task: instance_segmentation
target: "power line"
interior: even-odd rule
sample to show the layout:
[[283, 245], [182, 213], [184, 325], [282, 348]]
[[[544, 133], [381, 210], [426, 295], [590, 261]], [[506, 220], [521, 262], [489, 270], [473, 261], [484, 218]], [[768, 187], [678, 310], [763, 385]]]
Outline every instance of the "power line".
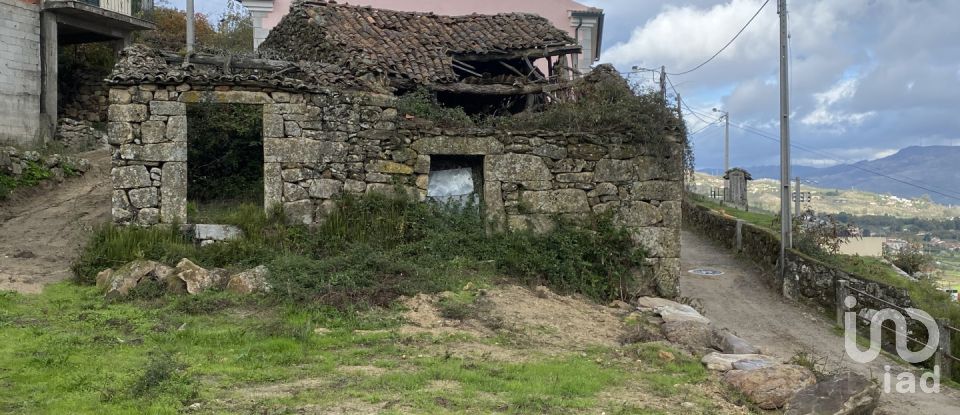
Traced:
[[718, 56], [734, 42], [745, 30], [749, 26], [770, 1], [766, 0], [757, 11], [736, 34], [730, 41], [726, 43], [723, 47], [707, 60], [689, 70], [677, 73], [670, 73], [667, 75], [676, 75], [674, 76], [684, 75], [694, 71], [702, 67], [710, 62]]
[[[842, 160], [825, 153], [792, 143], [791, 146], [800, 150], [815, 154], [846, 165], [855, 169], [873, 174], [906, 185], [956, 200], [960, 200], [960, 194], [953, 193], [947, 190], [940, 191], [926, 186], [910, 182], [875, 170], [852, 164], [847, 160]], [[751, 127], [731, 123], [730, 125], [742, 130], [779, 143], [780, 141], [779, 137], [772, 136], [760, 130], [755, 129]], [[906, 179], [916, 182], [918, 180], [907, 177]], [[697, 115], [697, 111], [689, 110], [695, 115]]]

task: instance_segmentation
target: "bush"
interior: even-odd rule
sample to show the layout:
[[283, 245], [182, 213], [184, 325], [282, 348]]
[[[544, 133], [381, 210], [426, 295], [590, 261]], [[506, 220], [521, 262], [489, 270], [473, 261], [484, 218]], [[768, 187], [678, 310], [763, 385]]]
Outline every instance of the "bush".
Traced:
[[98, 229], [73, 268], [79, 282], [92, 283], [97, 272], [140, 258], [157, 260], [172, 265], [184, 256], [201, 265], [238, 269], [263, 264], [269, 268], [275, 296], [281, 301], [316, 302], [342, 307], [364, 304], [386, 305], [398, 296], [458, 289], [468, 281], [489, 278], [500, 272], [528, 284], [544, 284], [562, 292], [578, 292], [602, 301], [626, 297], [634, 282], [633, 271], [643, 265], [644, 251], [635, 247], [625, 231], [614, 227], [609, 217], [598, 217], [579, 225], [561, 221], [553, 231], [540, 235], [527, 232], [488, 234], [484, 232], [484, 222], [476, 208], [434, 203], [421, 203], [404, 198], [375, 194], [362, 197], [345, 196], [323, 224], [314, 228], [287, 225], [278, 217], [268, 217], [251, 205], [242, 208], [233, 217], [233, 223], [244, 230], [244, 239], [198, 248], [175, 230], [159, 228], [143, 229], [108, 226]]

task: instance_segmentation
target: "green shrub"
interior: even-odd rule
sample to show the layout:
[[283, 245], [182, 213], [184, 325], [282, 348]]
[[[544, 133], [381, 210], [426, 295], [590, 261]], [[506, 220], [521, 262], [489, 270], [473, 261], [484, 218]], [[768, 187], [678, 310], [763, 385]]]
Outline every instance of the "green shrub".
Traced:
[[433, 203], [421, 203], [404, 198], [375, 194], [361, 197], [345, 196], [323, 224], [312, 228], [300, 225], [287, 225], [278, 216], [268, 217], [254, 206], [245, 206], [226, 216], [227, 222], [243, 228], [245, 236], [237, 241], [201, 247], [196, 246], [176, 230], [157, 227], [148, 229], [107, 226], [97, 230], [73, 268], [79, 282], [92, 283], [97, 272], [108, 267], [116, 267], [134, 259], [152, 259], [172, 265], [184, 256], [203, 266], [239, 269], [263, 264], [269, 268], [274, 297], [282, 301], [317, 302], [342, 307], [366, 304], [387, 305], [398, 296], [458, 289], [467, 282], [482, 280], [505, 274], [527, 284], [544, 284], [562, 292], [578, 292], [602, 301], [625, 297], [634, 284], [632, 271], [643, 265], [644, 251], [635, 247], [625, 231], [614, 226], [610, 217], [598, 217], [580, 225], [560, 221], [553, 231], [540, 235], [529, 232], [486, 234], [484, 222], [476, 208]]
[[446, 107], [440, 104], [433, 93], [422, 87], [399, 97], [396, 104], [398, 112], [402, 115], [411, 115], [420, 118], [436, 122], [439, 126], [450, 127], [470, 127], [475, 125], [470, 116], [460, 107]]

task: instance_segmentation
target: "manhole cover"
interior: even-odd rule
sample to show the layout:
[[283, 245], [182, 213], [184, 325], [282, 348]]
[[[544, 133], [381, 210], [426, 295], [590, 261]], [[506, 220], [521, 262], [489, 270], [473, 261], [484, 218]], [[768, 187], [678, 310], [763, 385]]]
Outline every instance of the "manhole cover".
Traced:
[[689, 273], [699, 275], [709, 276], [713, 276], [722, 275], [723, 273], [722, 271], [710, 269], [702, 268], [693, 269], [688, 271]]

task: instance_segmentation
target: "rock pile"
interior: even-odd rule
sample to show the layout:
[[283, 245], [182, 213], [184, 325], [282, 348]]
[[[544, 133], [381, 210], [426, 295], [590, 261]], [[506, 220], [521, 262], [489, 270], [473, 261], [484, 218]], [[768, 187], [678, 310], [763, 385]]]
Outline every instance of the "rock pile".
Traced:
[[222, 268], [206, 269], [184, 257], [174, 268], [154, 261], [144, 260], [135, 260], [115, 270], [111, 268], [101, 272], [96, 276], [97, 287], [104, 291], [106, 298], [111, 299], [126, 297], [140, 284], [151, 282], [160, 283], [167, 292], [178, 294], [198, 294], [207, 290], [216, 289], [242, 294], [268, 292], [272, 289], [267, 279], [270, 271], [262, 265], [245, 271], [233, 274]]
[[31, 164], [48, 169], [52, 178], [59, 180], [63, 178], [67, 171], [77, 174], [81, 174], [87, 171], [91, 168], [91, 163], [86, 159], [66, 155], [54, 154], [43, 156], [37, 151], [21, 151], [14, 147], [0, 147], [0, 174], [19, 178], [26, 171], [30, 168]]
[[106, 144], [106, 132], [95, 129], [91, 122], [69, 118], [60, 118], [57, 130], [56, 139], [62, 143], [65, 147], [74, 151], [84, 151], [94, 149], [100, 144]]
[[879, 401], [879, 388], [867, 378], [853, 373], [847, 373], [830, 376], [818, 382], [814, 372], [804, 367], [780, 362], [777, 358], [761, 354], [759, 349], [733, 333], [715, 328], [711, 322], [691, 306], [660, 298], [640, 297], [636, 302], [638, 311], [659, 316], [650, 318], [659, 322], [663, 336], [693, 353], [703, 356], [701, 361], [708, 369], [722, 372], [722, 381], [740, 392], [760, 408], [767, 410], [785, 408], [787, 414], [796, 415], [830, 414], [839, 415], [861, 415], [873, 413]]

